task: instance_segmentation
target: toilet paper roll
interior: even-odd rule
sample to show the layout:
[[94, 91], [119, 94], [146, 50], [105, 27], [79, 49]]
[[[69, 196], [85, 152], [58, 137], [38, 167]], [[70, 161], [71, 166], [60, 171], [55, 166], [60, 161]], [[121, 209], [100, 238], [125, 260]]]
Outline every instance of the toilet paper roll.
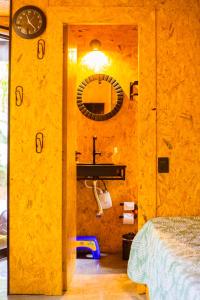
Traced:
[[132, 210], [130, 211], [134, 210], [135, 204], [134, 202], [124, 202], [124, 210], [127, 210], [125, 211], [130, 210]]
[[123, 213], [123, 224], [134, 224], [134, 214], [132, 213]]

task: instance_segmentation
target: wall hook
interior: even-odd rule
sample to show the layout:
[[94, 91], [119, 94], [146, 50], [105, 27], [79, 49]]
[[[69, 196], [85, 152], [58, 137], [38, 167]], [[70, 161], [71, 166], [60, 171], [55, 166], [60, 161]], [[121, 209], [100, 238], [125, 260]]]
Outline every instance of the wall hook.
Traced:
[[36, 149], [36, 153], [42, 153], [43, 147], [44, 137], [43, 133], [39, 132], [36, 134], [35, 141]]
[[16, 106], [21, 106], [23, 102], [23, 87], [21, 86], [16, 86], [15, 93], [16, 102]]
[[138, 81], [133, 81], [135, 82], [130, 82], [130, 100], [133, 101], [135, 96], [138, 96]]
[[45, 52], [45, 41], [43, 39], [39, 39], [41, 40], [38, 40], [37, 47], [37, 58], [41, 60], [42, 59], [44, 58]]

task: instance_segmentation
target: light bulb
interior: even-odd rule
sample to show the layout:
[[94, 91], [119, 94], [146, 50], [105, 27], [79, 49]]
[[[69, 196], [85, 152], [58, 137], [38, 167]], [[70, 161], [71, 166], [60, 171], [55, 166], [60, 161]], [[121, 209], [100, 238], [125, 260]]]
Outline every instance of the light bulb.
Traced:
[[89, 44], [92, 49], [92, 50], [83, 57], [82, 56], [81, 63], [86, 66], [90, 69], [97, 73], [104, 70], [105, 67], [110, 65], [110, 63], [108, 57], [101, 51], [100, 50], [101, 46], [101, 42], [97, 39], [94, 39], [90, 41], [90, 44]]
[[87, 66], [87, 67], [95, 72], [99, 72], [103, 70], [106, 66], [110, 65], [108, 57], [102, 52], [97, 50], [94, 50], [88, 53], [82, 58], [81, 62], [82, 64]]

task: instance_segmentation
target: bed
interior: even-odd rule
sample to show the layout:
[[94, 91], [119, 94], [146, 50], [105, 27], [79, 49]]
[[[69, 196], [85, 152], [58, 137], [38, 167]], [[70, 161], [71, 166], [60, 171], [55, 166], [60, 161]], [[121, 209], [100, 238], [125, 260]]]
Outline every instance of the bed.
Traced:
[[148, 221], [137, 234], [132, 243], [128, 265], [128, 277], [135, 282], [148, 285], [150, 300], [200, 300], [200, 217], [160, 217]]

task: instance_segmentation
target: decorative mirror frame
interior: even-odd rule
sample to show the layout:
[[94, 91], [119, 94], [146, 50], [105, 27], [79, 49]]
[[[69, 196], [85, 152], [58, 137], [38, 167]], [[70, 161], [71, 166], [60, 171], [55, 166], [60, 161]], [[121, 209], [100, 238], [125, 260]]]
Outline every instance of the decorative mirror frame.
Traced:
[[[88, 118], [97, 121], [102, 121], [107, 120], [111, 118], [115, 115], [117, 114], [121, 107], [123, 102], [123, 98], [124, 94], [122, 89], [118, 82], [112, 77], [108, 75], [104, 74], [95, 74], [90, 76], [81, 82], [82, 83], [78, 86], [77, 93], [77, 104], [79, 109], [83, 115], [84, 115]], [[115, 107], [108, 113], [104, 114], [96, 114], [89, 111], [84, 104], [82, 100], [83, 93], [84, 89], [90, 82], [94, 81], [97, 80], [101, 81], [103, 80], [109, 82], [114, 88], [117, 94], [117, 99]]]

